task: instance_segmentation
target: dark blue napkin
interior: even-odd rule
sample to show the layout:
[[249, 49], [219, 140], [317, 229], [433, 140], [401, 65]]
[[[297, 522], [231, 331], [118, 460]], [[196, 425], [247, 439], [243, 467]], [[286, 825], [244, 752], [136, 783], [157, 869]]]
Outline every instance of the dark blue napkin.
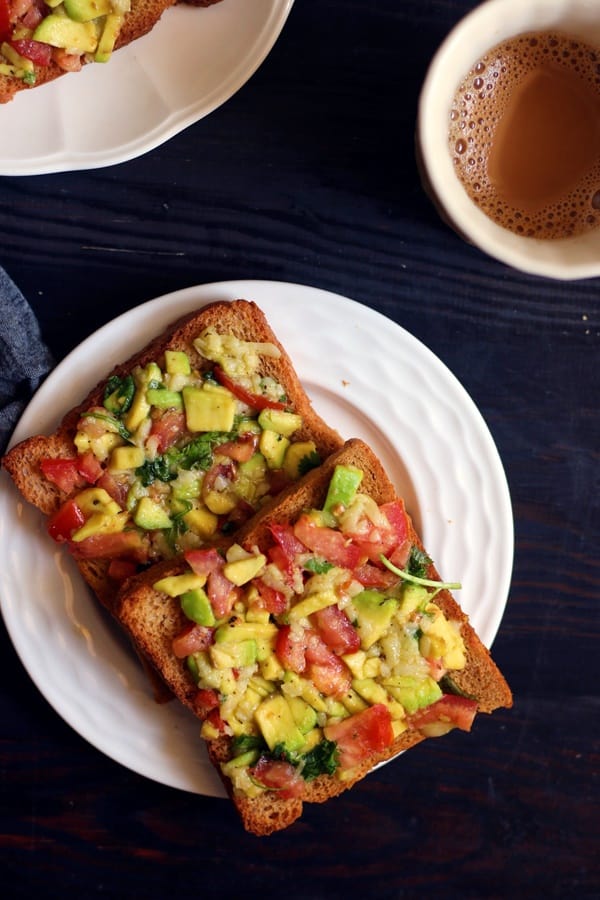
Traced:
[[42, 340], [38, 322], [31, 308], [19, 290], [4, 270], [0, 266], [0, 452], [4, 451], [20, 415], [32, 395], [54, 364], [51, 354]]

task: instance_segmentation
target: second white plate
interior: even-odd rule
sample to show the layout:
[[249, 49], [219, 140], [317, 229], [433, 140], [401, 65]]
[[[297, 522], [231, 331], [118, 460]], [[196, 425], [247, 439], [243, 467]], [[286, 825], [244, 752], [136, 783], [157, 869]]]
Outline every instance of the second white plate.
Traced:
[[[309, 287], [278, 282], [242, 281], [203, 285], [163, 296], [123, 314], [88, 338], [53, 371], [28, 406], [13, 436], [13, 443], [35, 433], [50, 433], [66, 410], [77, 403], [112, 366], [140, 348], [177, 317], [213, 300], [252, 299], [261, 307], [289, 353], [317, 411], [345, 437], [363, 437], [379, 455], [407, 505], [443, 578], [463, 582], [458, 598], [485, 644], [491, 646], [505, 609], [513, 563], [513, 519], [506, 478], [494, 442], [480, 413], [458, 381], [431, 351], [391, 320], [345, 297]], [[1, 473], [0, 505], [0, 602], [4, 619], [17, 653], [40, 691], [66, 722], [98, 749], [125, 766], [160, 783], [206, 795], [224, 796], [223, 788], [204, 752], [197, 721], [175, 702], [158, 707], [151, 697], [146, 678], [126, 641], [91, 598], [71, 559], [48, 539], [40, 514], [21, 501], [5, 473]]]
[[274, 45], [292, 7], [294, 0], [223, 0], [212, 7], [200, 8], [179, 4], [167, 10], [151, 32], [115, 53], [107, 64], [90, 64], [78, 73], [63, 76], [50, 83], [16, 95], [12, 101], [0, 107], [0, 175], [26, 175], [95, 168], [129, 160], [151, 150], [223, 104], [251, 77]]

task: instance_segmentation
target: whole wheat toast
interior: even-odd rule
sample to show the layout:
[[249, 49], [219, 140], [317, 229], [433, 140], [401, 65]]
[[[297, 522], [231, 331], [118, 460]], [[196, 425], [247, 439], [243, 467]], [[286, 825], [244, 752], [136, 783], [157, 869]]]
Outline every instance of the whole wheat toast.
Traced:
[[[148, 659], [178, 699], [193, 713], [202, 718], [204, 714], [198, 708], [198, 687], [185, 661], [176, 657], [171, 643], [190, 624], [183, 612], [179, 601], [154, 588], [158, 580], [190, 571], [184, 560], [162, 564], [125, 584], [118, 600], [116, 615], [144, 657]], [[222, 768], [234, 755], [234, 741], [231, 735], [215, 735], [207, 739], [208, 755], [220, 775], [246, 829], [257, 835], [266, 835], [290, 825], [302, 814], [303, 802], [323, 802], [352, 787], [378, 764], [415, 745], [426, 737], [426, 733], [411, 725], [409, 717], [407, 728], [386, 747], [370, 753], [342, 777], [338, 774], [322, 774], [305, 783], [301, 796], [283, 796], [276, 790], [265, 790], [252, 797], [236, 790]], [[261, 512], [260, 516], [237, 533], [235, 541], [247, 551], [266, 551], [273, 543], [271, 526], [294, 523], [305, 509], [322, 509], [332, 474], [338, 465], [358, 467], [363, 473], [360, 491], [372, 497], [378, 505], [392, 503], [397, 500], [394, 488], [376, 456], [362, 441], [353, 439], [295, 486], [289, 488]], [[487, 650], [474, 631], [463, 611], [448, 590], [442, 589], [435, 596], [435, 602], [450, 621], [459, 623], [465, 650], [466, 663], [463, 669], [452, 673], [453, 689], [461, 695], [476, 698], [476, 710], [489, 713], [498, 708], [512, 706], [511, 691]], [[422, 543], [408, 519], [408, 536], [411, 543], [423, 551]], [[428, 559], [427, 578], [439, 583], [440, 579], [433, 563]], [[226, 552], [228, 544], [221, 544], [221, 552]]]
[[[272, 344], [279, 350], [279, 357], [261, 357], [261, 374], [278, 382], [285, 390], [287, 408], [300, 415], [303, 423], [295, 436], [298, 440], [313, 440], [320, 458], [324, 458], [342, 445], [342, 439], [315, 411], [299, 380], [289, 356], [271, 329], [264, 314], [254, 302], [241, 300], [214, 302], [184, 317], [160, 334], [144, 348], [116, 367], [91, 390], [78, 406], [69, 410], [51, 435], [36, 435], [22, 441], [7, 452], [1, 462], [23, 497], [49, 518], [56, 513], [76, 490], [68, 494], [44, 477], [40, 467], [41, 460], [75, 458], [77, 454], [74, 441], [80, 416], [85, 411], [102, 404], [106, 384], [111, 376], [124, 377], [136, 366], [142, 367], [163, 357], [166, 350], [182, 351], [197, 356], [192, 343], [201, 331], [210, 327], [220, 334], [234, 335], [238, 340]], [[118, 585], [109, 575], [109, 559], [76, 559], [81, 574], [103, 605], [110, 610]]]
[[[178, 0], [131, 0], [131, 10], [124, 15], [124, 19], [114, 46], [115, 51], [126, 46], [150, 31], [160, 19], [164, 11], [174, 4]], [[67, 70], [59, 65], [53, 57], [49, 64], [43, 65], [35, 63], [33, 67], [33, 75], [26, 80], [6, 74], [0, 73], [0, 103], [5, 103], [13, 99], [18, 92], [32, 89], [66, 74]], [[194, 2], [193, 5], [201, 6], [211, 5], [207, 2]], [[81, 64], [85, 65], [88, 59], [85, 55], [81, 56]], [[4, 64], [11, 64], [8, 58]], [[1, 55], [0, 61], [4, 61]]]

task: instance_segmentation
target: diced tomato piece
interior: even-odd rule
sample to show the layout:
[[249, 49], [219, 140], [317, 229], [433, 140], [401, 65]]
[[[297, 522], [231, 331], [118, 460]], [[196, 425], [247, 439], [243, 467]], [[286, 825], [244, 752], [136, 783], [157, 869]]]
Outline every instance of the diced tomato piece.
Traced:
[[393, 742], [394, 736], [390, 711], [384, 704], [376, 704], [337, 723], [325, 726], [324, 733], [326, 738], [336, 742], [338, 747], [340, 766], [345, 769], [352, 768], [368, 758], [370, 754], [383, 751]]
[[202, 718], [204, 718], [212, 711], [219, 708], [220, 703], [218, 693], [213, 689], [199, 689], [196, 694], [193, 701], [194, 707], [198, 715]]
[[229, 441], [215, 447], [214, 451], [215, 455], [223, 455], [228, 457], [237, 462], [247, 462], [255, 453], [259, 438], [258, 434], [251, 432], [242, 433], [235, 441]]
[[119, 481], [113, 475], [106, 471], [104, 471], [95, 484], [104, 489], [112, 499], [116, 501], [122, 509], [125, 509], [129, 487], [127, 480]]
[[6, 40], [10, 37], [11, 33], [10, 9], [8, 0], [0, 0], [0, 40], [2, 41]]
[[226, 723], [222, 718], [218, 709], [213, 709], [206, 715], [206, 719], [215, 728], [221, 733], [225, 732]]
[[90, 484], [95, 484], [103, 474], [104, 470], [101, 464], [92, 451], [88, 451], [77, 458], [77, 469], [81, 476]]
[[300, 571], [298, 560], [299, 556], [307, 553], [309, 549], [297, 539], [291, 526], [274, 523], [269, 527], [273, 537], [276, 542], [274, 546], [270, 547], [267, 552], [269, 560], [282, 572], [285, 577], [287, 584], [292, 585]]
[[206, 650], [212, 644], [215, 630], [207, 626], [203, 626], [190, 622], [172, 642], [172, 649], [175, 656], [179, 658], [184, 658], [199, 651]]
[[394, 534], [395, 546], [402, 543], [408, 538], [408, 523], [407, 516], [404, 504], [400, 498], [391, 502], [380, 505], [380, 511], [384, 513], [389, 522]]
[[258, 604], [259, 608], [265, 609], [270, 613], [274, 615], [279, 615], [285, 611], [288, 605], [286, 597], [282, 592], [265, 583], [262, 579], [255, 579], [253, 583], [257, 589], [259, 596], [259, 600]]
[[308, 675], [319, 691], [327, 696], [341, 696], [349, 691], [351, 687], [351, 674], [344, 662], [330, 649], [315, 631], [306, 631], [306, 643], [305, 658], [308, 665]]
[[188, 564], [197, 575], [204, 575], [208, 576], [211, 572], [221, 570], [224, 564], [224, 559], [215, 548], [206, 548], [202, 549], [197, 549], [189, 550], [184, 553], [184, 558]]
[[331, 650], [338, 655], [357, 652], [360, 648], [360, 636], [346, 614], [335, 604], [318, 611], [311, 616], [311, 621], [315, 624], [320, 636]]
[[215, 365], [213, 372], [216, 379], [222, 386], [227, 388], [235, 397], [253, 409], [260, 410], [268, 408], [281, 410], [286, 409], [287, 404], [277, 401], [271, 399], [262, 395], [258, 395], [251, 392], [231, 379], [223, 370], [219, 365]]
[[306, 667], [306, 659], [305, 655], [306, 645], [306, 639], [305, 634], [301, 631], [293, 631], [290, 625], [284, 625], [279, 629], [276, 640], [275, 649], [276, 656], [284, 667], [289, 670], [298, 674], [304, 673]]
[[86, 479], [81, 473], [78, 468], [78, 462], [76, 458], [45, 458], [40, 461], [40, 468], [44, 476], [66, 494], [70, 493], [77, 488], [82, 487], [86, 484]]
[[15, 51], [21, 56], [28, 59], [34, 63], [41, 66], [46, 66], [50, 64], [52, 56], [52, 46], [32, 39], [17, 39], [9, 42]]
[[186, 430], [186, 422], [185, 415], [182, 411], [170, 409], [166, 411], [159, 417], [154, 420], [150, 432], [150, 437], [154, 439], [156, 449], [159, 454], [163, 453], [177, 442]]
[[398, 576], [386, 569], [382, 569], [370, 562], [356, 568], [353, 573], [354, 577], [366, 588], [373, 588], [385, 590], [395, 584], [398, 580]]
[[294, 525], [294, 536], [315, 553], [335, 565], [353, 570], [364, 561], [364, 555], [359, 548], [339, 531], [334, 529], [317, 525], [308, 514], [303, 514]]
[[83, 559], [97, 558], [102, 559], [110, 559], [120, 557], [128, 558], [141, 563], [148, 560], [148, 544], [140, 532], [133, 530], [119, 532], [103, 534], [95, 534], [79, 542], [71, 542], [70, 549], [74, 556]]
[[85, 516], [76, 502], [74, 497], [64, 503], [48, 520], [47, 527], [48, 532], [54, 540], [60, 542], [69, 540], [74, 531], [81, 527], [85, 521]]
[[214, 571], [208, 575], [206, 589], [214, 614], [217, 619], [223, 618], [230, 613], [236, 600], [239, 596], [240, 590], [231, 583], [221, 571]]
[[135, 562], [125, 559], [116, 558], [111, 560], [108, 570], [109, 577], [120, 583], [132, 576], [137, 572], [137, 566]]
[[272, 760], [262, 756], [250, 771], [253, 778], [262, 785], [269, 789], [277, 791], [279, 796], [283, 799], [288, 799], [303, 796], [305, 781], [296, 768], [289, 763], [282, 760]]
[[478, 701], [452, 694], [446, 694], [429, 706], [419, 710], [409, 718], [410, 725], [419, 730], [434, 723], [445, 723], [465, 731], [470, 731], [478, 708]]

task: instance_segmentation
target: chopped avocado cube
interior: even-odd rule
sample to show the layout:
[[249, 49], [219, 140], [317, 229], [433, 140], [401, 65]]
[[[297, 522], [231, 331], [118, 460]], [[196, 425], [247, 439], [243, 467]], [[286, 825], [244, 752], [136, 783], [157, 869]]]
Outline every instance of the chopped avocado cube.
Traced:
[[235, 397], [227, 391], [216, 391], [208, 390], [204, 387], [185, 386], [182, 391], [187, 427], [191, 432], [216, 431], [230, 432], [233, 427], [236, 409]]
[[225, 563], [223, 573], [228, 580], [237, 586], [241, 586], [247, 583], [253, 578], [262, 570], [266, 563], [266, 556], [259, 554]]
[[302, 427], [303, 421], [301, 416], [290, 412], [267, 408], [261, 411], [258, 417], [258, 423], [263, 430], [268, 430], [273, 431], [285, 437], [289, 437], [296, 431]]
[[257, 649], [255, 640], [247, 639], [247, 640], [231, 642], [223, 642], [211, 645], [209, 649], [209, 654], [213, 665], [218, 669], [237, 668], [252, 665], [256, 660]]
[[77, 22], [87, 22], [108, 14], [112, 12], [112, 5], [111, 0], [64, 0], [64, 8], [69, 18]]
[[302, 734], [306, 735], [310, 731], [317, 726], [317, 713], [302, 697], [288, 697], [287, 701], [291, 710], [293, 718]]
[[203, 626], [213, 626], [215, 623], [215, 618], [210, 601], [203, 587], [197, 587], [188, 591], [181, 596], [180, 601], [182, 609], [187, 618]]
[[394, 598], [386, 596], [375, 590], [364, 590], [353, 598], [352, 604], [357, 616], [357, 627], [361, 640], [361, 648], [366, 651], [385, 634], [398, 607], [398, 601]]
[[38, 24], [33, 33], [33, 40], [48, 44], [55, 47], [67, 49], [75, 53], [93, 53], [97, 46], [98, 41], [96, 28], [94, 22], [77, 23], [66, 16], [62, 16], [52, 12]]
[[332, 525], [336, 522], [335, 509], [340, 508], [347, 508], [353, 501], [363, 478], [363, 472], [358, 468], [351, 466], [337, 465], [330, 481], [323, 509], [324, 514], [330, 517]]
[[306, 468], [306, 462], [314, 458], [317, 453], [316, 446], [313, 441], [305, 441], [291, 444], [286, 453], [283, 464], [283, 468], [285, 472], [292, 480], [296, 480], [308, 470], [314, 467], [314, 463], [310, 463]]
[[143, 465], [145, 458], [145, 454], [143, 448], [135, 446], [118, 446], [112, 451], [108, 468], [110, 472], [135, 469]]
[[217, 529], [218, 523], [218, 519], [217, 515], [206, 508], [202, 507], [198, 507], [191, 510], [183, 516], [184, 522], [193, 533], [206, 540], [213, 536]]
[[294, 605], [290, 610], [288, 614], [288, 618], [290, 622], [296, 622], [305, 617], [307, 617], [320, 610], [336, 604], [338, 600], [337, 594], [332, 590], [328, 589], [310, 594], [305, 598]]
[[282, 745], [289, 752], [294, 752], [300, 749], [305, 742], [304, 736], [296, 724], [290, 707], [286, 698], [280, 694], [274, 694], [265, 699], [255, 711], [255, 719], [270, 750], [274, 750], [277, 745]]
[[385, 690], [401, 704], [409, 715], [421, 708], [432, 704], [442, 696], [442, 692], [436, 681], [428, 675], [422, 678], [406, 675], [401, 676], [393, 676], [382, 681]]
[[137, 386], [135, 393], [134, 398], [125, 418], [125, 425], [129, 432], [133, 433], [145, 419], [149, 416], [151, 409], [150, 405], [147, 401], [146, 396], [146, 390], [145, 386]]
[[215, 632], [214, 637], [216, 643], [224, 642], [228, 643], [250, 639], [257, 640], [270, 639], [275, 638], [278, 630], [276, 624], [269, 622], [264, 623], [256, 622], [246, 622], [234, 618], [218, 627]]
[[244, 753], [237, 756], [221, 764], [221, 769], [227, 777], [231, 777], [237, 769], [250, 767], [256, 762], [259, 756], [259, 750], [249, 750]]
[[134, 521], [137, 526], [148, 531], [164, 529], [171, 527], [172, 521], [167, 512], [157, 503], [145, 495], [139, 502], [133, 516]]
[[104, 488], [93, 487], [85, 489], [77, 494], [76, 501], [78, 506], [86, 517], [94, 513], [116, 514], [120, 511], [120, 507], [111, 497]]
[[110, 58], [114, 49], [124, 21], [124, 16], [119, 14], [111, 13], [106, 16], [96, 52], [94, 58], [95, 62], [102, 63], [107, 62]]
[[149, 404], [160, 409], [179, 409], [183, 408], [183, 401], [181, 393], [176, 391], [172, 391], [165, 388], [153, 388], [146, 391], [146, 399]]
[[402, 591], [399, 610], [403, 618], [407, 619], [415, 610], [424, 608], [430, 600], [430, 594], [426, 587], [419, 585], [406, 582], [403, 586]]
[[290, 444], [289, 439], [275, 431], [271, 430], [264, 430], [260, 436], [259, 447], [261, 453], [266, 462], [269, 469], [278, 469], [282, 468], [286, 452]]
[[271, 681], [281, 681], [284, 676], [284, 670], [275, 654], [273, 653], [267, 653], [263, 659], [259, 659], [259, 667], [262, 677]]
[[191, 373], [191, 367], [189, 357], [185, 351], [169, 350], [165, 350], [165, 364], [166, 372], [170, 374], [182, 374], [187, 375]]
[[206, 576], [197, 574], [192, 572], [188, 572], [180, 575], [167, 576], [156, 581], [153, 585], [154, 590], [164, 593], [171, 597], [181, 596], [187, 592], [204, 586], [206, 582]]
[[233, 510], [237, 505], [238, 500], [233, 492], [223, 491], [211, 490], [204, 494], [203, 499], [204, 503], [209, 510], [216, 515], [225, 515]]
[[92, 514], [78, 530], [73, 533], [71, 540], [77, 543], [93, 535], [102, 534], [110, 534], [123, 531], [129, 518], [127, 512], [121, 511], [115, 514], [100, 512]]

